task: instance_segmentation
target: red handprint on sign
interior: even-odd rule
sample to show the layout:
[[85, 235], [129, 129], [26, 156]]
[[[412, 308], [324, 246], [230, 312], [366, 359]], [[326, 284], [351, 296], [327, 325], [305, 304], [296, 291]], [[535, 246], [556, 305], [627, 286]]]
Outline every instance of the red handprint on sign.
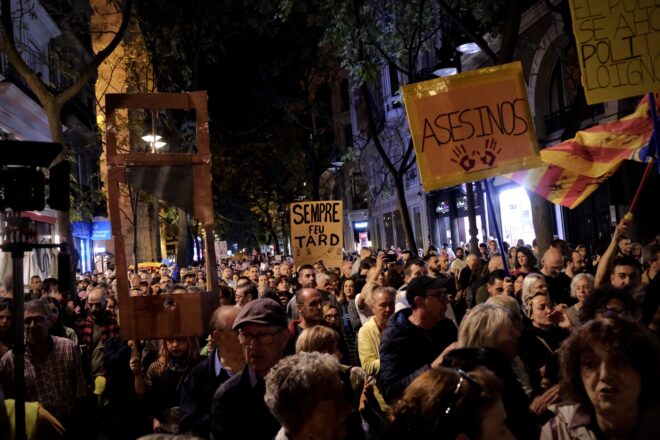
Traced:
[[[461, 145], [456, 145], [452, 151], [455, 157], [450, 159], [452, 162], [456, 163], [460, 166], [466, 171], [470, 171], [476, 164], [476, 160], [470, 157], [469, 153], [468, 153], [463, 144], [459, 144]], [[471, 154], [472, 156], [476, 156], [477, 152], [473, 150]]]
[[482, 163], [490, 167], [494, 165], [498, 155], [502, 152], [502, 149], [497, 147], [497, 141], [494, 139], [487, 139], [485, 145], [485, 149], [480, 159], [481, 159]]

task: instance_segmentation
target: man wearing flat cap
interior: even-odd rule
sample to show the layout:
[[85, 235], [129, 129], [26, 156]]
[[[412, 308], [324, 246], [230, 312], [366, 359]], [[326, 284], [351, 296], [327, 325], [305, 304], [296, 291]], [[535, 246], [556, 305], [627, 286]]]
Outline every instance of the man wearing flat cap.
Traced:
[[271, 299], [265, 298], [252, 301], [244, 306], [234, 321], [233, 330], [237, 331], [239, 341], [242, 347], [246, 365], [243, 370], [221, 385], [216, 392], [213, 398], [211, 438], [217, 440], [224, 440], [244, 438], [249, 439], [273, 439], [281, 427], [271, 414], [264, 401], [265, 387], [264, 379], [271, 368], [282, 358], [289, 336], [286, 311], [280, 304]]
[[447, 288], [450, 287], [451, 279], [443, 276], [433, 278], [426, 275], [420, 275], [409, 282], [406, 292], [406, 299], [410, 306], [395, 313], [389, 320], [381, 338], [379, 386], [386, 400], [390, 403], [400, 397], [407, 386], [418, 376], [427, 370], [441, 365], [444, 355], [453, 348], [457, 339], [457, 329], [455, 324], [445, 316], [449, 301]]

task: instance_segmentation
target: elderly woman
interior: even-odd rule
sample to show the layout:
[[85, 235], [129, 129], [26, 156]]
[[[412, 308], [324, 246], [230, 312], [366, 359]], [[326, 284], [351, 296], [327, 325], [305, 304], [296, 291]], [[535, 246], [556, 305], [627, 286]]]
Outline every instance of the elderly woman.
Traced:
[[580, 317], [580, 312], [587, 297], [590, 295], [594, 288], [594, 278], [591, 274], [581, 273], [574, 276], [570, 285], [570, 292], [572, 297], [576, 298], [579, 301], [567, 310], [567, 314], [573, 326], [577, 327], [582, 324]]
[[660, 439], [660, 376], [660, 347], [656, 338], [640, 325], [618, 317], [590, 321], [575, 331], [561, 348], [561, 393], [569, 399], [569, 404], [554, 408], [557, 416], [543, 427], [541, 440], [588, 439]]
[[493, 374], [484, 369], [467, 373], [463, 371], [444, 368], [430, 369], [415, 379], [406, 390], [402, 399], [395, 404], [389, 417], [388, 438], [392, 440], [406, 439], [437, 440], [483, 440], [487, 439], [510, 440], [514, 438], [506, 425], [507, 414], [500, 398], [499, 383]]
[[537, 274], [528, 274], [524, 281], [522, 297], [523, 311], [528, 320], [524, 328], [519, 344], [520, 356], [530, 375], [535, 392], [543, 391], [553, 384], [557, 383], [557, 360], [555, 356], [555, 352], [561, 343], [570, 333], [567, 329], [571, 327], [571, 322], [567, 315], [565, 306], [556, 306], [551, 303], [548, 293], [548, 288], [543, 275]]
[[352, 401], [340, 376], [340, 366], [336, 358], [329, 354], [314, 352], [302, 352], [280, 360], [269, 372], [266, 379], [266, 391], [264, 399], [271, 412], [282, 426], [275, 440], [319, 439], [340, 440], [348, 438], [347, 424], [352, 408]]
[[[508, 427], [517, 439], [533, 438], [538, 435], [534, 419], [528, 411], [528, 399], [513, 369], [513, 362], [518, 354], [517, 344], [520, 336], [520, 326], [514, 324], [512, 317], [508, 309], [493, 304], [483, 303], [471, 309], [463, 319], [459, 328], [458, 343], [459, 349], [449, 352], [445, 357], [443, 366], [451, 367], [471, 371], [478, 367], [485, 367], [492, 371], [502, 380], [503, 386], [502, 400], [507, 414], [511, 415], [507, 422]], [[517, 319], [521, 319], [519, 313]]]

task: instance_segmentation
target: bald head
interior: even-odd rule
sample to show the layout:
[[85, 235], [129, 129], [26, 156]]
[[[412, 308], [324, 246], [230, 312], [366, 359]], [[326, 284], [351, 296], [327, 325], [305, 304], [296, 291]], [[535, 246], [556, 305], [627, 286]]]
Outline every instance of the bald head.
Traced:
[[224, 331], [225, 330], [231, 330], [234, 322], [237, 316], [241, 309], [236, 306], [221, 306], [216, 309], [213, 314], [211, 320], [211, 329], [214, 330]]
[[105, 304], [107, 301], [107, 293], [106, 289], [102, 288], [96, 288], [92, 290], [88, 296], [87, 301], [89, 303], [95, 303], [99, 302]]
[[542, 260], [542, 267], [541, 272], [545, 275], [552, 277], [556, 277], [559, 276], [564, 265], [563, 262], [563, 256], [560, 250], [556, 248], [550, 247], [544, 254]]
[[479, 257], [475, 254], [471, 254], [467, 257], [466, 261], [471, 270], [475, 270], [478, 264], [478, 259], [481, 257]]
[[495, 270], [504, 269], [503, 260], [501, 255], [492, 255], [488, 263], [488, 269], [489, 273], [493, 273]]

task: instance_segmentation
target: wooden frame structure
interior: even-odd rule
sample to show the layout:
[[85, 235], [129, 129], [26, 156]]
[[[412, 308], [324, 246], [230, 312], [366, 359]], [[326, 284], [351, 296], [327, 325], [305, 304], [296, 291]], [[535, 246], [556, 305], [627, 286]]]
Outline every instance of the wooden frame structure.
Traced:
[[[209, 142], [207, 96], [205, 91], [185, 93], [158, 93], [106, 94], [106, 130], [108, 177], [108, 207], [115, 253], [121, 336], [124, 340], [198, 336], [203, 334], [208, 322], [208, 317], [218, 305], [219, 290], [214, 243], [214, 223], [211, 182], [211, 158]], [[127, 167], [161, 167], [192, 167], [193, 201], [193, 214], [202, 224], [205, 234], [205, 257], [207, 272], [207, 290], [211, 294], [186, 294], [133, 297], [129, 296], [129, 289], [124, 237], [122, 233], [119, 203], [120, 196], [119, 185], [127, 182]], [[157, 111], [165, 109], [195, 110], [197, 153], [117, 153], [116, 111], [120, 109]]]

